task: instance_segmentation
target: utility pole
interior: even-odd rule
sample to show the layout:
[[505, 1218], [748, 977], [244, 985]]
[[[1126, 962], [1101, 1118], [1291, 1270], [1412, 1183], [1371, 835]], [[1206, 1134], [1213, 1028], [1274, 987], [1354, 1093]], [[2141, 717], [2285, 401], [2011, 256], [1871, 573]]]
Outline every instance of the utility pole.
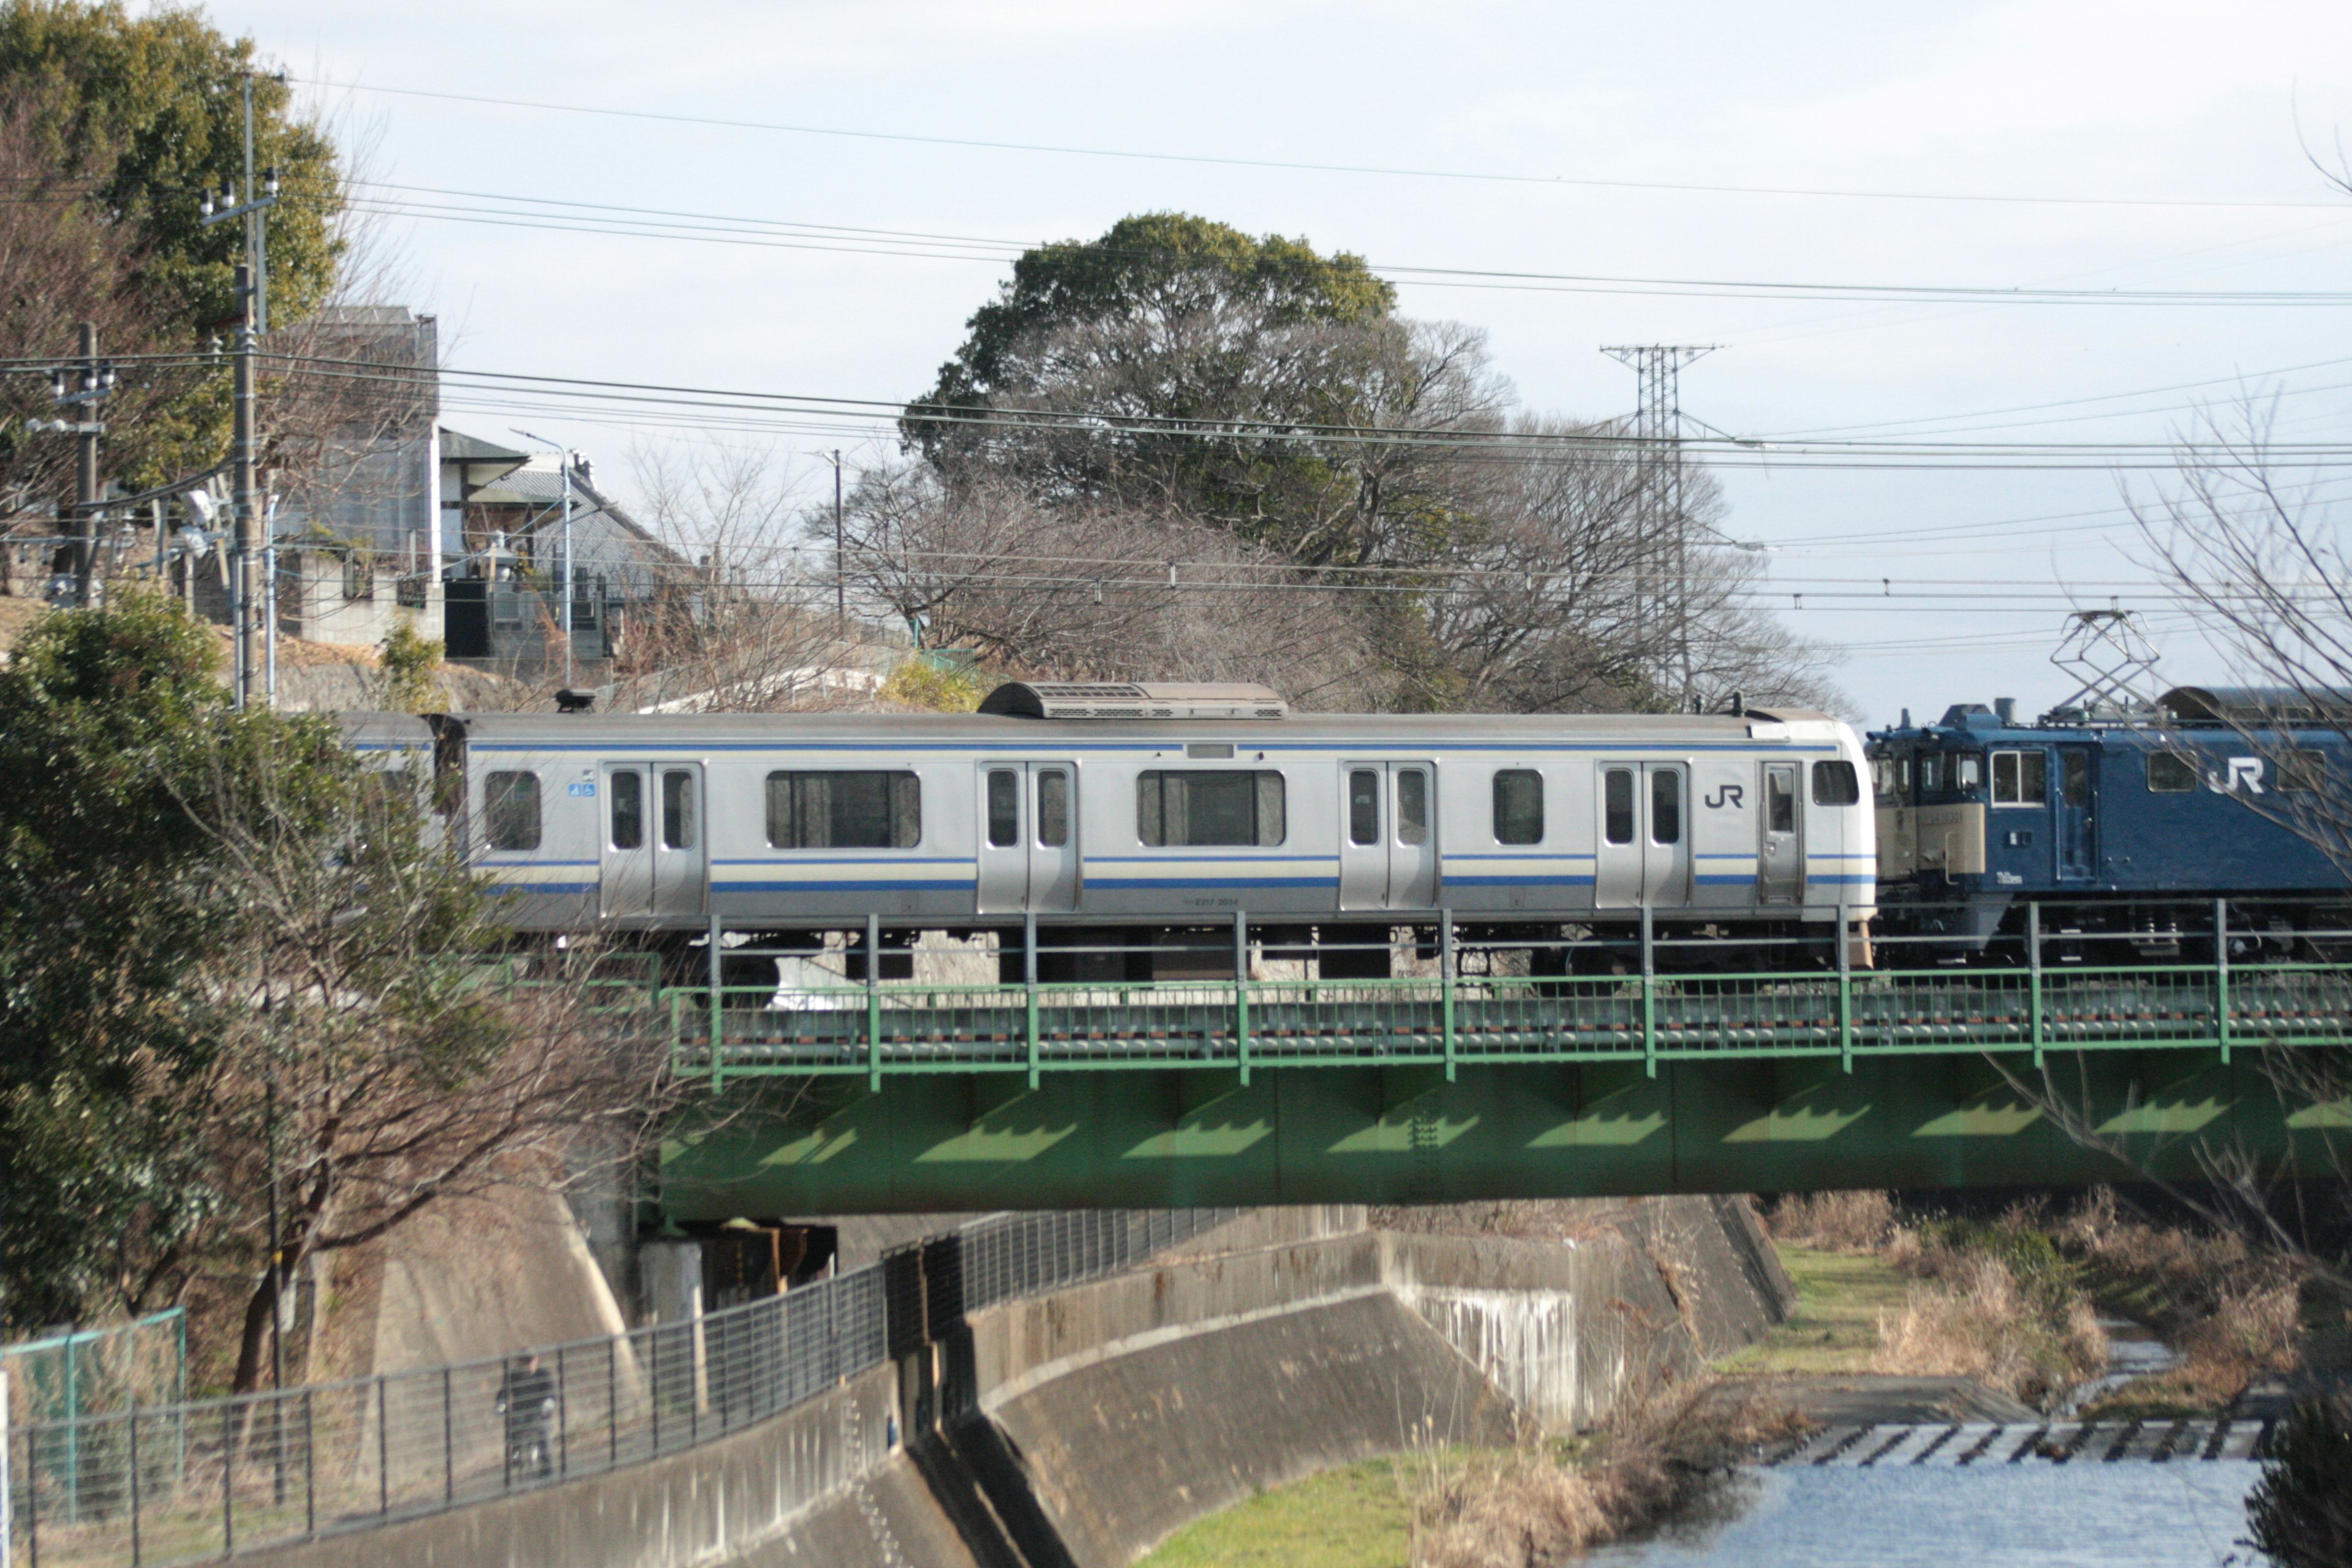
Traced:
[[98, 476], [99, 443], [107, 427], [96, 416], [96, 407], [115, 387], [117, 376], [114, 368], [97, 360], [95, 326], [88, 321], [79, 325], [78, 363], [49, 371], [53, 401], [60, 407], [74, 410], [76, 418], [26, 421], [27, 432], [71, 434], [78, 437], [76, 497], [69, 532], [75, 605], [87, 608], [93, 602], [96, 564], [96, 529], [100, 495]]
[[842, 456], [839, 449], [834, 449], [829, 457], [835, 477], [834, 508], [835, 529], [836, 639], [845, 639], [845, 553], [844, 526]]
[[[88, 608], [91, 603], [96, 561], [97, 503], [99, 500], [99, 440], [102, 426], [94, 419], [80, 421], [78, 428], [77, 502], [75, 531], [76, 607]], [[94, 391], [98, 379], [96, 327], [92, 322], [82, 322], [79, 328], [81, 390]]]
[[1670, 570], [1673, 587], [1673, 668], [1660, 668], [1662, 684], [1671, 680], [1677, 688], [1677, 707], [1688, 708], [1696, 687], [1690, 640], [1689, 521], [1685, 499], [1681, 446], [1683, 419], [1678, 393], [1679, 368], [1711, 352], [1719, 345], [1605, 345], [1601, 352], [1635, 369], [1638, 377], [1635, 435], [1639, 443], [1645, 535], [1642, 573], [1651, 595], [1656, 597], [1660, 564]]
[[572, 504], [571, 478], [572, 451], [538, 435], [514, 427], [516, 433], [554, 448], [558, 458], [561, 502], [560, 568], [562, 580], [561, 586], [560, 620], [564, 657], [564, 688], [569, 690], [574, 682], [573, 617]]
[[257, 185], [255, 168], [254, 78], [248, 71], [243, 79], [243, 181], [241, 191], [224, 189], [218, 199], [205, 192], [200, 207], [204, 227], [241, 217], [244, 221], [246, 260], [234, 268], [235, 290], [239, 310], [234, 368], [233, 508], [235, 546], [231, 581], [236, 705], [242, 710], [253, 703], [261, 671], [260, 621], [254, 600], [259, 538], [256, 364], [259, 339], [268, 331], [266, 212], [278, 201], [278, 174], [274, 168], [264, 171]]

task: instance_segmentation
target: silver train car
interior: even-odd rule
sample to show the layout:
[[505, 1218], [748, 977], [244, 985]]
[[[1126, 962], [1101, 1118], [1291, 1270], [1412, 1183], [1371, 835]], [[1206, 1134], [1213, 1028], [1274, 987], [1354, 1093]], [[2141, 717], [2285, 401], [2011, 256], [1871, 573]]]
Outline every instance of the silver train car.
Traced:
[[1874, 913], [1875, 841], [1862, 742], [1842, 721], [1797, 710], [1703, 716], [1291, 715], [1276, 694], [1254, 686], [1011, 684], [974, 716], [495, 714], [349, 718], [353, 741], [392, 761], [430, 748], [438, 799], [471, 858], [516, 897], [511, 918], [525, 931], [803, 931], [833, 928], [1014, 930], [1030, 921], [1062, 931], [1250, 925], [1333, 931], [1431, 923], [1443, 912], [1493, 933], [1572, 924], [1599, 936], [1632, 931], [1644, 917], [1687, 931], [1822, 936]]

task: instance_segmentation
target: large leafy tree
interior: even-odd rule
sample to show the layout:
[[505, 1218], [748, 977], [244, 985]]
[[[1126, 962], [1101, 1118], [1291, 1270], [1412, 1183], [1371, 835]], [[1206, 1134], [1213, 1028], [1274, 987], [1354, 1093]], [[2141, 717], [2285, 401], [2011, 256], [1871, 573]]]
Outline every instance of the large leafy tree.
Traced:
[[1189, 215], [1158, 214], [1125, 218], [1097, 239], [1043, 247], [1024, 255], [998, 299], [973, 314], [966, 342], [902, 421], [907, 438], [953, 483], [983, 478], [1013, 482], [1042, 499], [1175, 508], [1309, 564], [1356, 563], [1412, 554], [1416, 535], [1448, 532], [1455, 521], [1424, 482], [1433, 453], [1383, 438], [1405, 430], [1482, 424], [1500, 404], [1475, 334], [1423, 330], [1391, 317], [1392, 290], [1353, 255], [1322, 256], [1301, 239], [1258, 237]]
[[[272, 326], [299, 321], [329, 296], [341, 256], [342, 171], [325, 129], [296, 110], [289, 85], [262, 73], [252, 39], [229, 39], [193, 7], [169, 5], [134, 16], [115, 0], [7, 0], [0, 5], [0, 172], [11, 195], [10, 243], [0, 253], [0, 350], [14, 358], [69, 354], [76, 321], [96, 321], [102, 353], [113, 355], [198, 352], [237, 314], [232, 271], [244, 254], [241, 224], [202, 225], [201, 196], [242, 174], [244, 80], [254, 80], [256, 167], [278, 169], [282, 191], [267, 226]], [[229, 413], [226, 366], [184, 363], [136, 366], [110, 406], [109, 473], [138, 486], [216, 461], [226, 450]], [[0, 482], [62, 497], [68, 488], [67, 444], [30, 434], [14, 418], [0, 432]], [[47, 414], [46, 385], [21, 377], [4, 393], [11, 413]]]
[[[478, 956], [503, 936], [495, 900], [418, 805], [423, 781], [364, 768], [325, 718], [231, 711], [214, 673], [216, 640], [167, 599], [118, 588], [105, 609], [53, 613], [30, 631], [0, 675], [0, 1324], [21, 1328], [176, 1302], [205, 1279], [253, 1281], [218, 1307], [235, 1322], [236, 1386], [255, 1385], [277, 1292], [303, 1257], [367, 1245], [433, 1204], [480, 1190], [533, 1150], [656, 1103], [649, 1044], [584, 1026], [565, 986], [512, 992], [486, 984]], [[282, 1246], [278, 1269], [265, 1268], [266, 1199], [275, 1185]]]

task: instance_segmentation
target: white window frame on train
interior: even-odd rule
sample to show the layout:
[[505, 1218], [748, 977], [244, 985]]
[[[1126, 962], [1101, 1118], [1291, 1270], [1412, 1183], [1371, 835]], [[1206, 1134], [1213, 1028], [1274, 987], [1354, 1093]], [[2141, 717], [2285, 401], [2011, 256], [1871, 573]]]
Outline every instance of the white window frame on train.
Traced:
[[[1136, 830], [1139, 843], [1147, 847], [1269, 847], [1282, 845], [1286, 839], [1286, 780], [1278, 769], [1147, 769], [1136, 775]], [[1189, 782], [1179, 791], [1181, 837], [1171, 836], [1166, 780], [1227, 779], [1254, 779], [1250, 791], [1250, 837], [1196, 837]]]
[[[1997, 808], [2041, 808], [2049, 804], [2048, 753], [2039, 749], [1995, 751], [1992, 754], [1990, 804]], [[2032, 785], [2030, 791], [2026, 786], [2029, 775]]]
[[[921, 794], [919, 774], [908, 769], [792, 769], [768, 772], [763, 789], [766, 838], [770, 847], [780, 849], [910, 849], [919, 847], [921, 837]], [[825, 802], [824, 842], [811, 842], [802, 816], [805, 808], [801, 794], [805, 781], [827, 781], [829, 797], [836, 792], [832, 780], [882, 780], [886, 797], [881, 807], [885, 837], [879, 841], [835, 841], [835, 831], [841, 824], [841, 808], [831, 797]], [[781, 818], [778, 808], [780, 784], [788, 805]]]

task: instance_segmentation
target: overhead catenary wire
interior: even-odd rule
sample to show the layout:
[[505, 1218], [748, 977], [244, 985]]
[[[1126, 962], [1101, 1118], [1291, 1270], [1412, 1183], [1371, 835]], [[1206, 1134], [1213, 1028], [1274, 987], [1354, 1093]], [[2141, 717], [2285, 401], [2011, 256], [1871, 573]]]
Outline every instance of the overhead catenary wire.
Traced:
[[[814, 394], [778, 393], [443, 366], [434, 370], [389, 369], [373, 362], [280, 353], [272, 360], [310, 374], [421, 387], [453, 382], [477, 394], [511, 390], [543, 398], [846, 420], [887, 429], [907, 416], [950, 427], [1274, 443], [1333, 443], [1423, 448], [1449, 453], [1557, 451], [1633, 452], [1643, 448], [1643, 437], [1601, 426], [1567, 432], [1486, 427], [1374, 426], [1171, 416], [1090, 409], [1010, 409], [990, 405], [937, 405]], [[2065, 468], [2169, 468], [2206, 447], [2179, 441], [1941, 443], [1909, 441], [1759, 442], [1738, 437], [1685, 437], [1679, 447], [1716, 466]], [[2314, 467], [2352, 467], [2352, 444], [2316, 442], [2280, 444], [2268, 448], [2273, 457]]]
[[496, 107], [751, 132], [1107, 160], [1125, 160], [1409, 179], [1820, 199], [2078, 206], [2212, 209], [2334, 209], [2338, 204], [2307, 199], [2223, 198], [2038, 193], [1903, 190], [1643, 179], [1349, 163], [974, 138], [731, 118], [359, 82], [296, 77], [303, 85], [340, 91], [370, 93]]
[[[2161, 307], [2342, 307], [2352, 304], [2352, 290], [2149, 289], [1625, 276], [1370, 261], [1364, 264], [1376, 274], [1433, 286], [1534, 291], [1696, 298], [1930, 303], [2087, 304]], [[374, 215], [540, 230], [855, 254], [1003, 263], [1050, 242], [805, 224], [744, 216], [415, 187], [373, 187], [512, 204], [505, 209], [457, 205], [448, 201], [358, 197], [353, 206]]]

